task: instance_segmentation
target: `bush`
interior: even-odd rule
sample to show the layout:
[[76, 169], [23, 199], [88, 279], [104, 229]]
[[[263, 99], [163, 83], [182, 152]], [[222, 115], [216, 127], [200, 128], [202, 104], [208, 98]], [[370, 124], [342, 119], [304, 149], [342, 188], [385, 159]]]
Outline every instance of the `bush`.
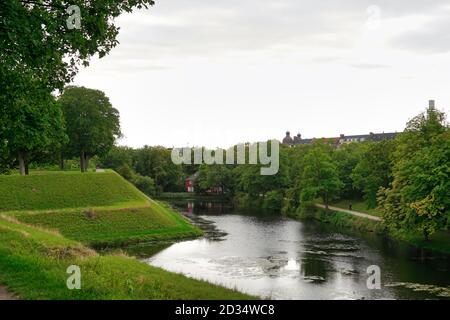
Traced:
[[126, 165], [122, 165], [117, 168], [116, 171], [118, 173], [127, 180], [133, 182], [134, 184], [134, 180], [136, 179], [136, 174], [132, 168], [130, 166]]
[[282, 206], [283, 200], [283, 195], [281, 191], [280, 191], [275, 190], [268, 192], [265, 197], [262, 206], [262, 208], [267, 210], [274, 211], [280, 211]]
[[154, 196], [156, 193], [156, 187], [153, 179], [149, 177], [136, 174], [132, 182], [139, 190], [146, 194], [150, 196]]

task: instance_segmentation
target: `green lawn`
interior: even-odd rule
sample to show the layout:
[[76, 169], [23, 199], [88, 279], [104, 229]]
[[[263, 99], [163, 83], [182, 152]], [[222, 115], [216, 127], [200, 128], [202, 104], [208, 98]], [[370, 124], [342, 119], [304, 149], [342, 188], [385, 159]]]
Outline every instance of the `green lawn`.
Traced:
[[[7, 285], [10, 290], [25, 299], [243, 299], [256, 298], [247, 295], [202, 281], [195, 280], [157, 268], [149, 266], [134, 259], [123, 255], [100, 255], [76, 241], [70, 240], [57, 233], [18, 222], [10, 217], [0, 216], [0, 283]], [[66, 285], [68, 275], [65, 270], [72, 265], [80, 266], [81, 273], [81, 290], [69, 290]]]

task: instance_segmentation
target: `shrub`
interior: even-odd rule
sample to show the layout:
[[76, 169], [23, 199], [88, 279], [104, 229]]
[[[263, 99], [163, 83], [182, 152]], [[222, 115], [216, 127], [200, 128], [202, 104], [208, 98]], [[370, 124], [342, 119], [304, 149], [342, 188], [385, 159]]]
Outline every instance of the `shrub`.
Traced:
[[273, 190], [274, 191], [269, 191], [266, 195], [263, 202], [262, 207], [264, 209], [272, 211], [280, 211], [282, 206], [283, 199], [283, 195], [281, 191]]
[[148, 195], [152, 196], [156, 194], [156, 187], [153, 179], [149, 177], [136, 174], [132, 182], [139, 190]]

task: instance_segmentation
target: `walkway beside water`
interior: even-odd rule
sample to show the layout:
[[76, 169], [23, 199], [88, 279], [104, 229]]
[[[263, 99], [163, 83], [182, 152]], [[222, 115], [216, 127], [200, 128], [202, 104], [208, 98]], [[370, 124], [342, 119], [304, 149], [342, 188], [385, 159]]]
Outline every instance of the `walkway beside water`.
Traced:
[[[337, 207], [332, 206], [328, 206], [328, 209], [335, 211], [337, 211], [347, 213], [356, 216], [360, 217], [365, 218], [376, 221], [380, 221], [382, 220], [381, 218], [376, 216], [370, 215], [366, 213], [350, 210], [344, 209]], [[325, 210], [326, 206], [321, 204], [320, 204], [316, 204], [317, 207], [324, 208]]]

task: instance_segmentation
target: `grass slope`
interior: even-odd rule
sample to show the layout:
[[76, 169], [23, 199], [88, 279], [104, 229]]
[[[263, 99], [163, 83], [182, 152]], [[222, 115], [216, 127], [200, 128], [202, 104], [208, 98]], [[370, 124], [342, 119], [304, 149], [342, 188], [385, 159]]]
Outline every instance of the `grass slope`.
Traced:
[[146, 202], [146, 196], [139, 191], [116, 173], [110, 171], [102, 173], [54, 172], [43, 174], [32, 174], [28, 176], [10, 175], [0, 175], [0, 211], [50, 210], [55, 209], [114, 206], [118, 207], [135, 206]]
[[149, 199], [132, 185], [113, 171], [102, 173], [88, 173], [60, 172], [42, 173], [24, 177], [18, 176], [0, 176], [0, 212], [12, 216], [25, 223], [56, 230], [68, 238], [79, 241], [92, 246], [115, 246], [151, 240], [181, 238], [198, 236], [203, 233], [170, 208], [163, 204]]
[[[40, 228], [23, 224], [8, 216], [0, 216], [0, 282], [5, 284], [22, 298], [27, 299], [248, 299], [253, 297], [201, 281], [191, 279], [153, 267], [149, 266], [134, 259], [121, 255], [100, 255], [76, 241], [70, 240], [57, 233]], [[65, 270], [72, 265], [78, 265], [81, 270], [81, 290], [69, 290], [66, 285], [68, 275]]]
[[[243, 299], [254, 298], [236, 291], [155, 268], [124, 255], [101, 255], [85, 245], [118, 245], [143, 241], [201, 235], [201, 231], [167, 206], [162, 203], [151, 200], [113, 171], [102, 173], [90, 173], [60, 172], [34, 173], [29, 176], [0, 176], [0, 282], [24, 299]], [[66, 283], [69, 276], [66, 271], [72, 264], [81, 268], [81, 290], [68, 290]]]

